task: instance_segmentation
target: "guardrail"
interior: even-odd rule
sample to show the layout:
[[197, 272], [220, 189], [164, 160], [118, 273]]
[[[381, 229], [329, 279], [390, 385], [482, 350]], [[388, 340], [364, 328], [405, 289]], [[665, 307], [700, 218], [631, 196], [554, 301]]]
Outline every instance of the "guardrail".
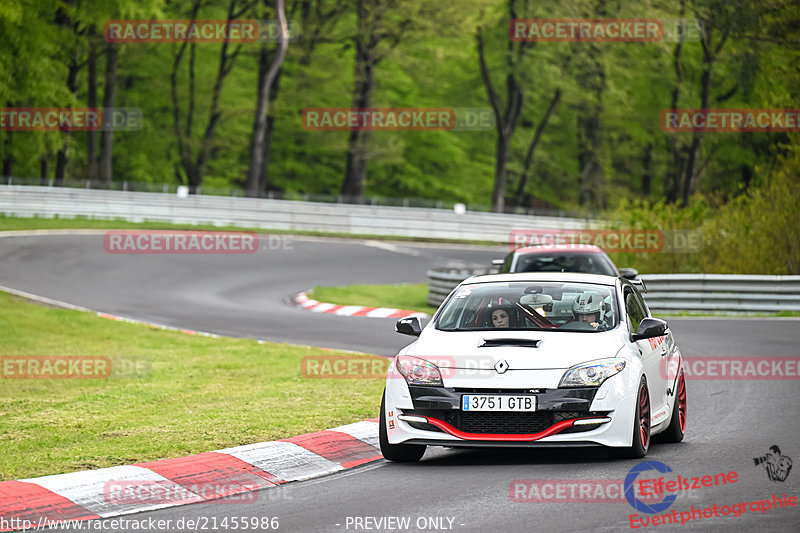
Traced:
[[427, 271], [428, 281], [428, 293], [427, 300], [428, 304], [434, 307], [439, 307], [444, 300], [459, 283], [470, 276], [487, 274], [496, 272], [496, 269], [487, 268], [483, 269], [472, 268], [474, 269], [435, 269]]
[[[361, 204], [374, 206], [415, 207], [452, 210], [462, 202], [428, 198], [367, 195], [363, 196], [270, 190], [260, 192], [257, 198], [335, 204]], [[183, 186], [176, 182], [165, 183], [153, 182], [121, 181], [87, 180], [64, 179], [58, 187], [65, 188], [92, 189], [170, 194], [176, 194]], [[580, 214], [562, 209], [540, 207], [506, 206], [503, 213], [517, 215], [585, 218]], [[0, 184], [9, 185], [20, 185], [53, 187], [56, 183], [52, 177], [47, 179], [13, 176], [0, 176]], [[245, 195], [242, 188], [202, 186], [196, 188], [196, 194], [231, 197], [253, 196]], [[469, 203], [464, 205], [467, 211], [478, 212], [492, 212], [489, 205]]]
[[480, 241], [508, 243], [510, 230], [518, 228], [576, 229], [586, 227], [587, 220], [574, 218], [475, 212], [458, 213], [443, 209], [317, 203], [299, 201], [193, 195], [186, 197], [171, 194], [15, 185], [0, 185], [0, 212], [11, 216], [32, 217], [86, 217], [100, 219], [119, 219], [133, 222], [156, 221], [180, 224], [205, 224], [291, 231], [316, 231], [332, 233]]
[[[654, 313], [661, 312], [763, 312], [800, 311], [800, 276], [693, 274], [658, 274], [641, 276], [648, 290], [643, 295], [648, 305]], [[437, 269], [428, 271], [429, 287], [428, 304], [437, 308], [454, 287], [469, 276], [488, 273], [489, 269]]]

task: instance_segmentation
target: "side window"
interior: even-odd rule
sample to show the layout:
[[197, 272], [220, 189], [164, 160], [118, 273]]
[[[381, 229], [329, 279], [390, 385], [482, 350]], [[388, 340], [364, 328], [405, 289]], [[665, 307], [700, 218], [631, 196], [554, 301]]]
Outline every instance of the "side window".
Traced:
[[634, 287], [633, 290], [641, 307], [644, 311], [644, 316], [646, 317], [651, 316], [651, 314], [648, 306], [647, 305], [645, 300], [641, 293]]
[[499, 273], [507, 273], [511, 272], [511, 267], [513, 260], [514, 256], [514, 252], [512, 252], [507, 255], [503, 264], [499, 270]]
[[636, 296], [632, 290], [627, 290], [625, 294], [625, 303], [626, 311], [629, 321], [634, 332], [637, 331], [642, 320], [646, 316], [644, 311]]

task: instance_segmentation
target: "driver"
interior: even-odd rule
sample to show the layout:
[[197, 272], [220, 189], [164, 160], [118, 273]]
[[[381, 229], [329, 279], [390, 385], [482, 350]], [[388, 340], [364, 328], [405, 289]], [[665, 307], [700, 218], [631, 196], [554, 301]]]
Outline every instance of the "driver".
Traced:
[[512, 311], [511, 304], [507, 298], [500, 297], [496, 300], [492, 300], [489, 305], [488, 308], [490, 312], [491, 325], [492, 327], [501, 329], [510, 328]]
[[596, 331], [601, 325], [603, 311], [604, 299], [599, 293], [592, 291], [587, 292], [578, 296], [573, 304], [573, 321], [584, 322], [589, 323]]

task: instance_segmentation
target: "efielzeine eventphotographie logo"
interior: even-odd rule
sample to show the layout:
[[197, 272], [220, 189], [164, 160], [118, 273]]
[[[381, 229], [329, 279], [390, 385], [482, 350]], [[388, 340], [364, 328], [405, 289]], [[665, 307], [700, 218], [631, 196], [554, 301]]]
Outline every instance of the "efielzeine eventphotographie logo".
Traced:
[[771, 481], [775, 482], [779, 481], [784, 482], [787, 478], [792, 467], [792, 461], [790, 457], [781, 454], [780, 448], [776, 445], [772, 445], [769, 450], [765, 455], [753, 459], [755, 466], [764, 466], [768, 477]]

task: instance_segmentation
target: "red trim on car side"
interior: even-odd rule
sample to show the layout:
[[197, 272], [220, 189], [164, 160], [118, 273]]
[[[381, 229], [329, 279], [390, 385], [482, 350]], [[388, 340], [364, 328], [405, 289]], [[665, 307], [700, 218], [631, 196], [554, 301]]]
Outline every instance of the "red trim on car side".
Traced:
[[452, 435], [465, 440], [482, 440], [505, 441], [535, 441], [556, 434], [569, 427], [571, 427], [576, 420], [588, 420], [606, 418], [604, 417], [589, 417], [567, 420], [558, 423], [538, 433], [530, 434], [504, 434], [482, 433], [469, 433], [460, 431], [444, 421], [430, 417], [425, 417], [430, 424]]

